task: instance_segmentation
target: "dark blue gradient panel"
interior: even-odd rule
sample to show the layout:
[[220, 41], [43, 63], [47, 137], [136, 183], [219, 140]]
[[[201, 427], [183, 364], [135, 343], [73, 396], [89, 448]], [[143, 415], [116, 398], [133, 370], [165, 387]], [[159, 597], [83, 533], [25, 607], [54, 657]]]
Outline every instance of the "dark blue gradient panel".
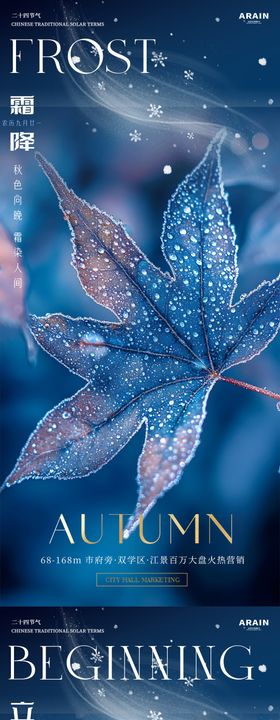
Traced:
[[276, 608], [218, 608], [193, 608], [190, 616], [184, 609], [169, 610], [162, 608], [160, 613], [155, 609], [129, 608], [87, 608], [2, 610], [3, 633], [1, 640], [1, 677], [4, 689], [1, 693], [1, 717], [17, 717], [17, 707], [23, 720], [29, 708], [24, 703], [33, 703], [32, 718], [91, 718], [97, 720], [107, 717], [116, 720], [173, 720], [205, 718], [212, 720], [224, 717], [233, 720], [266, 720], [279, 718], [279, 689], [277, 680], [279, 663], [279, 614]]

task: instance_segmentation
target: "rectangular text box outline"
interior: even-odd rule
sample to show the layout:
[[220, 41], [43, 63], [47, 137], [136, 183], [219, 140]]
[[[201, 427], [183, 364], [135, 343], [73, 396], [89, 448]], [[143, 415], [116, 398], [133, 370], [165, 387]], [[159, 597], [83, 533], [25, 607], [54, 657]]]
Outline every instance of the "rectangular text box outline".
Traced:
[[120, 576], [132, 576], [139, 575], [152, 577], [159, 576], [177, 576], [184, 577], [186, 581], [186, 585], [178, 585], [176, 586], [167, 584], [163, 585], [159, 584], [158, 587], [169, 587], [188, 588], [188, 573], [150, 573], [132, 572], [134, 573], [116, 572], [109, 573], [101, 572], [96, 574], [96, 588], [110, 588], [114, 587], [130, 589], [131, 588], [141, 588], [141, 587], [146, 589], [150, 587], [157, 587], [157, 584], [145, 585], [135, 585], [131, 584], [118, 585], [114, 586], [109, 584], [98, 584], [98, 577], [102, 575], [113, 576], [117, 575]]

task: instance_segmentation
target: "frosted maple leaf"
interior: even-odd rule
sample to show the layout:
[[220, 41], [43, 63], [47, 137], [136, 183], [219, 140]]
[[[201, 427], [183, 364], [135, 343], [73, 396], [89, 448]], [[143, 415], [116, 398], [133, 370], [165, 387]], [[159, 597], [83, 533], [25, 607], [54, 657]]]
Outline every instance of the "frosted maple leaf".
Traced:
[[159, 66], [165, 67], [165, 61], [168, 59], [166, 55], [165, 57], [162, 52], [160, 52], [152, 51], [152, 54], [151, 61], [154, 65], [155, 69], [156, 68]]
[[160, 118], [160, 117], [163, 113], [162, 106], [151, 103], [147, 109], [148, 114], [149, 112], [149, 118]]
[[280, 395], [227, 376], [229, 368], [248, 361], [261, 353], [276, 336], [280, 322], [280, 276], [271, 282], [265, 281], [255, 289], [235, 300], [238, 272], [235, 233], [230, 221], [230, 209], [221, 179], [220, 150], [223, 134], [219, 133], [209, 147], [203, 160], [179, 186], [168, 204], [161, 240], [163, 253], [170, 270], [164, 273], [153, 265], [131, 239], [121, 223], [80, 199], [68, 188], [52, 166], [41, 155], [36, 156], [58, 196], [61, 210], [71, 229], [73, 249], [72, 262], [83, 288], [89, 296], [114, 314], [116, 322], [104, 322], [89, 318], [73, 318], [60, 314], [29, 317], [29, 324], [36, 341], [57, 360], [86, 381], [83, 388], [48, 412], [31, 435], [6, 483], [7, 487], [26, 478], [65, 479], [89, 475], [97, 471], [123, 448], [144, 423], [146, 428], [144, 447], [138, 463], [138, 480], [139, 494], [136, 509], [128, 521], [125, 537], [137, 526], [140, 517], [146, 515], [160, 496], [178, 482], [186, 465], [191, 461], [198, 446], [209, 394], [217, 382], [231, 383], [280, 400]]

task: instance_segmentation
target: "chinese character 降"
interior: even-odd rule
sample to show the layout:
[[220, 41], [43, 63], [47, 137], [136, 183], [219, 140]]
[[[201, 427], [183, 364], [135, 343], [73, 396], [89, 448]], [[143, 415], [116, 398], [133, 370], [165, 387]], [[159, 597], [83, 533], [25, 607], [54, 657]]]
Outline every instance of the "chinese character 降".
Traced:
[[10, 150], [13, 151], [21, 149], [25, 151], [34, 150], [35, 141], [34, 132], [10, 132]]

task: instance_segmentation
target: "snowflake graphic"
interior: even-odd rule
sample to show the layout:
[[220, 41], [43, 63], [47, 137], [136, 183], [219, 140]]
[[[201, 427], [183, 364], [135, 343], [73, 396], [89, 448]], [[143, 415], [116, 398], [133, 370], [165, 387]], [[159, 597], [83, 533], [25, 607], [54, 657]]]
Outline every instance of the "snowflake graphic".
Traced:
[[[154, 657], [152, 661], [151, 668], [152, 670], [154, 675], [158, 674], [159, 664], [158, 662]], [[160, 658], [162, 666], [167, 669], [167, 666], [168, 668], [167, 662], [163, 662], [162, 658], [161, 660]]]
[[155, 69], [156, 68], [159, 66], [165, 67], [165, 61], [168, 59], [166, 55], [165, 57], [162, 52], [160, 52], [152, 51], [152, 54], [151, 61], [154, 65]]
[[187, 135], [187, 139], [192, 140], [193, 140], [195, 136], [194, 137], [194, 132], [190, 131], [188, 131], [186, 137]]
[[97, 695], [98, 693], [99, 697], [104, 698], [106, 697], [106, 693], [104, 688], [102, 687], [97, 690]]
[[92, 45], [90, 49], [90, 53], [94, 55], [95, 57], [98, 53], [97, 49], [96, 47]]
[[186, 81], [193, 81], [194, 79], [194, 72], [192, 70], [188, 69], [187, 69], [185, 70], [184, 71], [184, 77]]
[[193, 688], [194, 686], [194, 678], [193, 678], [190, 676], [185, 679], [184, 683], [186, 687], [186, 689]]
[[79, 663], [75, 662], [71, 664], [71, 667], [73, 671], [80, 669], [80, 667], [81, 667]]
[[97, 648], [94, 648], [92, 653], [90, 657], [94, 664], [101, 664], [104, 658], [104, 657]]
[[98, 89], [102, 91], [105, 91], [106, 89], [104, 81], [100, 81], [99, 83], [98, 81]]
[[148, 720], [163, 720], [163, 717], [161, 712], [159, 710], [159, 712], [151, 710], [150, 710], [148, 715], [147, 716]]
[[160, 117], [163, 113], [162, 106], [160, 105], [156, 105], [152, 103], [151, 102], [148, 108], [147, 107], [147, 111], [149, 114], [149, 118], [160, 118]]
[[135, 129], [135, 130], [129, 133], [130, 141], [136, 143], [141, 141], [142, 140], [142, 136], [141, 132], [140, 132]]

